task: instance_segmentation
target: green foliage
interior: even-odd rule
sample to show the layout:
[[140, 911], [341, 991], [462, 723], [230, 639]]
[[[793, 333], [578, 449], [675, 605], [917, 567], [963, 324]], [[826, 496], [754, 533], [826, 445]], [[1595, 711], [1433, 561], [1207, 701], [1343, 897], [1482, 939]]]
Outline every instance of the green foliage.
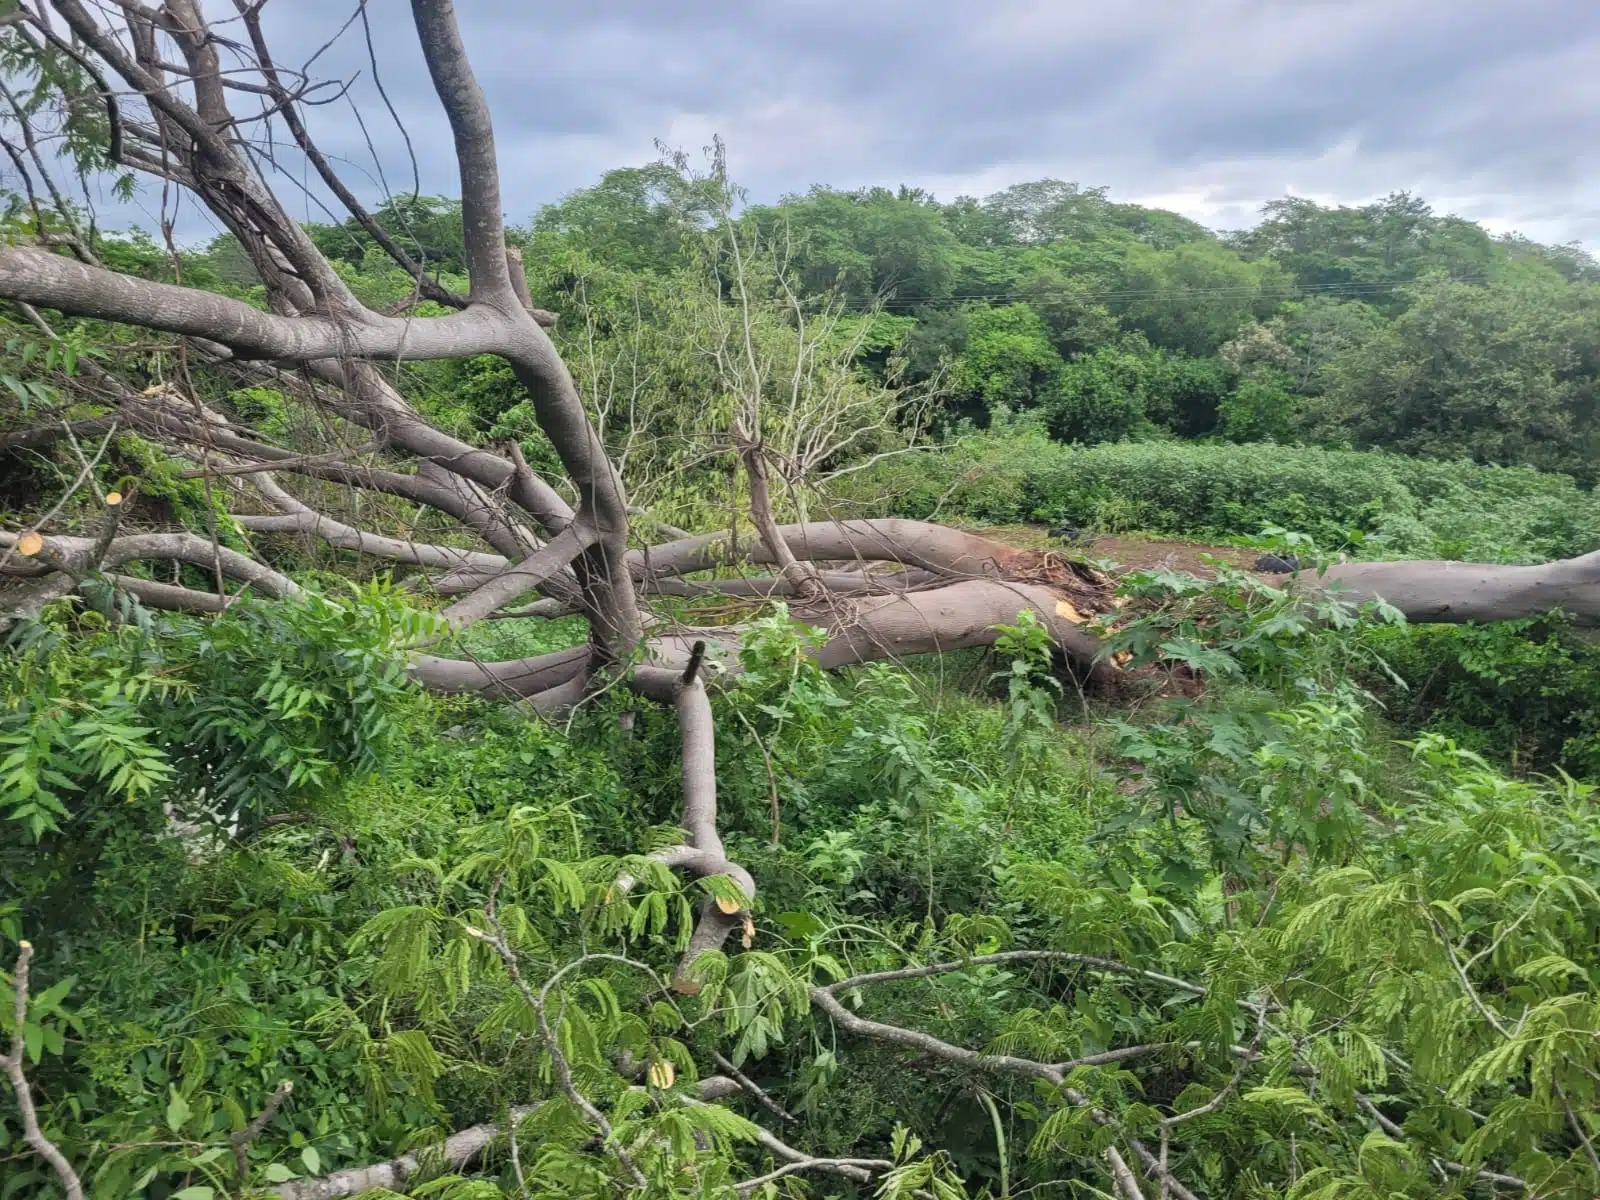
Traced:
[[[373, 219], [395, 243], [431, 274], [465, 275], [464, 246], [460, 202], [451, 198], [420, 196], [402, 193], [389, 198], [372, 213]], [[371, 251], [383, 253], [367, 231], [353, 217], [338, 226], [314, 224], [309, 229], [319, 249], [330, 258], [360, 266]]]
[[938, 511], [994, 522], [1037, 520], [1113, 530], [1144, 530], [1206, 538], [1252, 538], [1265, 524], [1297, 529], [1332, 547], [1358, 546], [1366, 554], [1524, 562], [1576, 555], [1600, 546], [1600, 503], [1568, 477], [1520, 468], [1486, 468], [1464, 463], [1437, 463], [1391, 455], [1266, 445], [1131, 444], [1073, 448], [1052, 444], [1034, 431], [1005, 431], [966, 438], [907, 462], [887, 462], [851, 479], [846, 494], [862, 498], [869, 511], [925, 518]]
[[1546, 771], [1557, 766], [1587, 779], [1600, 776], [1600, 650], [1554, 616], [1542, 619], [1503, 622], [1488, 626], [1436, 626], [1372, 632], [1368, 638], [1395, 677], [1372, 680], [1389, 710], [1403, 725], [1434, 730], [1512, 766]]
[[1478, 278], [1490, 270], [1496, 259], [1494, 243], [1482, 228], [1456, 217], [1435, 217], [1427, 204], [1403, 191], [1366, 206], [1329, 208], [1295, 196], [1267, 203], [1261, 223], [1229, 240], [1252, 258], [1271, 258], [1304, 287], [1331, 290], [1341, 288], [1364, 289], [1385, 304], [1404, 304], [1395, 286], [1408, 284], [1428, 270], [1439, 270], [1457, 278]]
[[1045, 413], [1050, 433], [1060, 441], [1089, 443], [1121, 440], [1134, 433], [1151, 429], [1146, 416], [1145, 363], [1140, 355], [1108, 346], [1075, 358], [1064, 372], [1059, 396], [1051, 400]]
[[770, 232], [780, 232], [793, 249], [793, 263], [801, 285], [809, 295], [837, 290], [861, 306], [888, 293], [920, 304], [951, 296], [958, 266], [958, 242], [944, 227], [939, 206], [928, 197], [902, 188], [898, 193], [882, 187], [848, 193], [820, 187], [774, 208], [756, 208], [747, 219]]
[[979, 412], [1002, 408], [1015, 410], [1033, 404], [1038, 396], [1051, 394], [1059, 385], [1063, 364], [1052, 344], [1043, 321], [1028, 305], [1017, 304], [1000, 307], [984, 307], [968, 312], [966, 324], [966, 343], [952, 374], [951, 387], [979, 405]]
[[404, 685], [396, 650], [426, 633], [430, 623], [380, 588], [367, 587], [338, 600], [313, 593], [297, 604], [239, 602], [215, 622], [62, 608], [14, 628], [5, 647], [6, 669], [0, 680], [0, 798], [25, 837], [14, 845], [19, 862], [45, 836], [81, 840], [88, 830], [105, 837], [133, 816], [148, 827], [167, 806], [195, 820], [206, 813], [253, 828], [262, 818], [374, 771], [393, 731], [393, 713]]
[[[1516, 1173], [1539, 1195], [1596, 1195], [1600, 833], [1589, 783], [1600, 769], [1595, 652], [1553, 621], [1428, 631], [1327, 599], [1307, 605], [1218, 564], [1213, 583], [1162, 571], [1128, 575], [1105, 641], [1155, 693], [1108, 715], [1066, 687], [1031, 609], [969, 657], [825, 674], [809, 631], [773, 605], [748, 622], [734, 671], [714, 672], [719, 831], [758, 883], [750, 924], [696, 963], [698, 994], [666, 988], [701, 907], [733, 884], [681, 877], [650, 855], [681, 841], [681, 740], [673, 714], [612, 688], [558, 726], [471, 698], [423, 697], [405, 683], [404, 655], [439, 631], [387, 584], [314, 586], [288, 604], [240, 601], [215, 620], [153, 615], [100, 589], [17, 627], [0, 663], [0, 961], [24, 934], [41, 946], [21, 1039], [46, 1130], [84, 1170], [92, 1196], [203, 1200], [416, 1151], [411, 1194], [441, 1197], [683, 1195], [723, 1199], [777, 1166], [762, 1127], [816, 1154], [889, 1163], [871, 1183], [813, 1176], [814, 1194], [940, 1197], [1106, 1192], [1105, 1150], [1164, 1143], [1174, 1174], [1203, 1196], [1432, 1196], [1484, 1190], [1461, 1171]], [[938, 388], [948, 429], [968, 418], [991, 429], [844, 476], [827, 496], [870, 511], [1153, 531], [1331, 552], [1532, 561], [1600, 546], [1593, 480], [1593, 265], [1579, 253], [1502, 241], [1401, 197], [1355, 211], [1284, 201], [1256, 232], [1223, 242], [1189, 221], [1055, 180], [943, 205], [915, 191], [815, 192], [733, 216], [728, 181], [662, 165], [614, 172], [518, 230], [534, 295], [562, 315], [554, 335], [607, 442], [656, 516], [710, 528], [732, 502], [721, 439], [734, 406], [758, 397], [773, 453], [803, 452], [818, 397], [844, 401], [871, 432], [814, 464], [826, 471], [914, 439], [903, 379]], [[75, 371], [87, 354], [138, 391], [174, 377], [166, 348], [131, 350], [94, 322], [63, 322], [59, 343], [8, 325], [0, 381], [3, 430], [102, 411]], [[395, 378], [420, 411], [466, 438], [512, 442], [561, 483], [524, 392], [501, 362], [409, 366]], [[1149, 1050], [1069, 1072], [1084, 1097], [916, 1045], [842, 1031], [813, 1003], [812, 987], [933, 963], [956, 968], [839, 989], [848, 1010], [961, 1047], [1061, 1064], [1135, 1045]], [[110, 446], [99, 484], [137, 477], [141, 524], [239, 532], [184, 464], [127, 435]], [[261, 299], [230, 238], [180, 257], [138, 235], [100, 240], [118, 269]], [[321, 450], [328, 434], [289, 393], [199, 375], [195, 395], [292, 449]], [[450, 288], [463, 289], [459, 205], [402, 196], [378, 220]], [[362, 299], [389, 306], [414, 290], [357, 225], [311, 229]], [[582, 642], [579, 620], [481, 623], [436, 651], [506, 659]], [[0, 1101], [0, 1197], [55, 1194], [6, 1094]], [[783, 1122], [748, 1094], [700, 1105], [693, 1090], [721, 1055], [795, 1115]], [[5, 476], [4, 506], [27, 510], [77, 464], [39, 454]], [[71, 96], [68, 151], [97, 137], [93, 83], [49, 59], [36, 68]], [[521, 1120], [477, 1161], [446, 1171], [434, 1149], [449, 1132], [509, 1117]], [[284, 1078], [295, 1091], [248, 1149], [241, 1184], [230, 1144]], [[382, 501], [363, 520], [397, 536], [417, 532]], [[1294, 447], [1304, 437], [1431, 456]], [[792, 1195], [789, 1175], [750, 1194]], [[760, 248], [733, 273], [731, 246]]]
[[1346, 437], [1356, 446], [1380, 446], [1431, 457], [1469, 457], [1478, 462], [1519, 463], [1572, 473], [1586, 483], [1595, 483], [1596, 364], [1600, 362], [1596, 295], [1557, 282], [1477, 286], [1435, 278], [1414, 289], [1408, 309], [1371, 338], [1347, 348], [1328, 364], [1327, 392], [1309, 409], [1309, 418], [1324, 438]]
[[[1268, 315], [1289, 295], [1288, 280], [1273, 260], [1245, 261], [1215, 241], [1195, 241], [1165, 251], [1138, 245], [1130, 249], [1120, 280], [1127, 293], [1116, 301], [1115, 309], [1129, 327], [1144, 333], [1156, 345], [1198, 356], [1213, 354], [1248, 321]], [[1184, 293], [1184, 303], [1173, 303], [1176, 293]]]

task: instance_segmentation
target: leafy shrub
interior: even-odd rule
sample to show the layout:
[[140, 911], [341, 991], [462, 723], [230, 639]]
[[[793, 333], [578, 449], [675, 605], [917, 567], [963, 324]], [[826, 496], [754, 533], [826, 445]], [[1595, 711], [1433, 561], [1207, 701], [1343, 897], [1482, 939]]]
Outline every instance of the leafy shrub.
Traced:
[[40, 842], [65, 839], [82, 859], [101, 838], [123, 836], [130, 828], [157, 829], [170, 811], [203, 823], [219, 820], [252, 828], [268, 815], [329, 794], [338, 785], [374, 772], [395, 730], [395, 715], [407, 692], [399, 647], [420, 638], [432, 624], [381, 587], [369, 586], [341, 600], [311, 592], [295, 603], [238, 602], [214, 622], [131, 610], [83, 611], [60, 605], [40, 620], [20, 624], [0, 651], [0, 811], [12, 830], [2, 862], [19, 877]]
[[1529, 619], [1486, 626], [1420, 626], [1369, 632], [1364, 636], [1388, 669], [1371, 675], [1371, 685], [1382, 697], [1390, 718], [1407, 727], [1435, 731], [1493, 759], [1525, 769], [1545, 771], [1558, 767], [1583, 777], [1600, 778], [1600, 649], [1553, 619]]
[[843, 494], [871, 512], [926, 518], [939, 514], [993, 522], [1059, 522], [1114, 531], [1140, 530], [1200, 538], [1252, 538], [1268, 525], [1294, 529], [1336, 549], [1359, 544], [1363, 553], [1415, 557], [1454, 557], [1513, 562], [1572, 556], [1600, 546], [1600, 500], [1567, 477], [1521, 468], [1496, 468], [1408, 459], [1388, 454], [1280, 446], [1142, 443], [1066, 448], [1027, 428], [967, 438], [937, 450], [885, 462], [840, 482]]

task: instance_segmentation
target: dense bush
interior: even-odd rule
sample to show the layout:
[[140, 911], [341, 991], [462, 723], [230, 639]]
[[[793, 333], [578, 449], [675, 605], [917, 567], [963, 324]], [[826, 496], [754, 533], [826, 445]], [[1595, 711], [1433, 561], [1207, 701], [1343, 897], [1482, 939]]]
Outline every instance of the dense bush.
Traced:
[[867, 511], [921, 518], [937, 515], [991, 522], [1062, 522], [1109, 532], [1141, 530], [1198, 538], [1227, 539], [1254, 537], [1267, 525], [1294, 529], [1327, 546], [1366, 554], [1518, 562], [1569, 556], [1600, 547], [1600, 500], [1565, 476], [1534, 471], [1410, 459], [1387, 454], [1267, 445], [1130, 443], [1071, 448], [1053, 443], [1041, 434], [1024, 430], [981, 435], [883, 463], [844, 482], [845, 494]]
[[1389, 718], [1406, 727], [1432, 729], [1514, 769], [1545, 771], [1558, 767], [1584, 778], [1600, 778], [1600, 648], [1553, 619], [1506, 622], [1487, 627], [1422, 626], [1370, 632], [1366, 637], [1385, 665], [1383, 672], [1370, 672], [1370, 683], [1383, 699]]

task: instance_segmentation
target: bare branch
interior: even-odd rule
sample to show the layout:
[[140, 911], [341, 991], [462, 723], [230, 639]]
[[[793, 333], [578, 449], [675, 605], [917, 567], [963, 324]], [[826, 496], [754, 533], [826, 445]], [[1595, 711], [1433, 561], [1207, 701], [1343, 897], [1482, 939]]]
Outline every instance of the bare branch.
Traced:
[[203, 592], [181, 586], [114, 573], [104, 575], [105, 580], [116, 588], [133, 596], [145, 606], [166, 611], [215, 614], [225, 611], [239, 596], [222, 596], [213, 591]]
[[[872, 984], [934, 975], [984, 962], [1063, 960], [1136, 977], [1142, 977], [1195, 994], [1205, 995], [1205, 989], [1183, 980], [1092, 956], [1050, 951], [1014, 951], [975, 957], [963, 961], [861, 975], [810, 989], [811, 1002], [847, 1031], [858, 1035], [903, 1046], [975, 1069], [1038, 1078], [1057, 1087], [1070, 1104], [1090, 1107], [1090, 1118], [1103, 1127], [1116, 1127], [1116, 1119], [1102, 1110], [1091, 1106], [1086, 1095], [1066, 1083], [1067, 1072], [1087, 1063], [1050, 1064], [1008, 1055], [985, 1055], [922, 1032], [862, 1018], [845, 1007], [834, 993]], [[1147, 1172], [1156, 1176], [1178, 1200], [1197, 1200], [1193, 1192], [1180, 1182], [1140, 1139], [1127, 1139]]]
[[412, 0], [412, 9], [427, 67], [451, 126], [460, 173], [463, 229], [473, 300], [517, 304], [508, 269], [494, 134], [490, 114], [461, 40], [452, 0]]
[[[44, 539], [44, 551], [59, 571], [83, 573], [101, 567], [113, 567], [137, 560], [181, 561], [208, 569], [219, 559], [227, 577], [249, 584], [269, 598], [282, 598], [298, 595], [301, 589], [289, 578], [228, 548], [217, 546], [215, 555], [210, 541], [191, 532], [129, 534], [113, 538], [98, 565], [92, 562], [96, 547], [96, 539], [59, 535], [52, 535]], [[10, 547], [16, 543], [17, 535], [0, 530], [0, 546]]]
[[410, 676], [431, 690], [446, 693], [475, 692], [490, 698], [515, 699], [544, 693], [582, 677], [589, 666], [591, 655], [589, 647], [576, 647], [530, 658], [497, 663], [484, 663], [424, 655], [415, 656], [410, 666]]
[[243, 1184], [248, 1178], [248, 1148], [251, 1142], [263, 1132], [293, 1089], [292, 1081], [282, 1080], [271, 1094], [260, 1113], [247, 1124], [244, 1129], [237, 1131], [230, 1136], [235, 1158], [237, 1179]]
[[737, 418], [731, 426], [731, 435], [745, 469], [750, 491], [750, 514], [767, 552], [778, 566], [781, 577], [789, 582], [802, 602], [815, 602], [824, 594], [814, 564], [799, 562], [781, 532], [774, 517], [768, 483], [763, 447], [751, 437]]
[[442, 568], [468, 567], [491, 572], [504, 570], [508, 561], [502, 556], [392, 538], [359, 530], [316, 511], [295, 498], [266, 473], [252, 476], [252, 482], [283, 515], [273, 516], [239, 515], [234, 520], [243, 528], [257, 532], [275, 533], [298, 532], [312, 534], [337, 547], [372, 556]]
[[486, 617], [503, 605], [543, 583], [562, 570], [579, 554], [595, 543], [596, 538], [592, 530], [580, 524], [573, 524], [551, 541], [514, 566], [507, 569], [443, 611], [443, 617], [454, 625], [463, 626]]
[[734, 1185], [739, 1194], [747, 1194], [766, 1184], [796, 1173], [811, 1171], [838, 1175], [861, 1182], [869, 1182], [873, 1174], [893, 1169], [894, 1164], [888, 1160], [802, 1157], [762, 1175], [742, 1181]]
[[29, 987], [29, 969], [34, 947], [25, 939], [19, 945], [19, 953], [14, 967], [12, 983], [15, 996], [14, 1019], [15, 1025], [10, 1052], [0, 1058], [0, 1065], [11, 1083], [22, 1120], [24, 1142], [52, 1167], [64, 1188], [68, 1200], [85, 1200], [83, 1186], [73, 1167], [55, 1144], [45, 1135], [40, 1126], [30, 1087], [23, 1068]]
[[0, 249], [0, 296], [80, 316], [121, 322], [217, 342], [241, 356], [303, 363], [351, 354], [410, 361], [502, 352], [509, 338], [502, 315], [479, 307], [425, 320], [385, 317], [365, 311], [347, 320], [274, 315], [222, 295], [131, 277], [23, 245]]
[[[778, 525], [776, 534], [796, 557], [811, 562], [836, 561], [888, 562], [954, 577], [991, 578], [1004, 575], [1012, 565], [1024, 559], [1026, 553], [986, 538], [927, 523], [902, 519], [831, 521]], [[667, 576], [688, 574], [730, 564], [745, 558], [753, 562], [777, 565], [765, 546], [752, 548], [748, 555], [734, 553], [725, 534], [708, 534], [655, 546], [648, 551], [648, 569], [644, 552], [629, 554], [629, 563], [637, 576]]]
[[1112, 1146], [1106, 1148], [1104, 1155], [1119, 1193], [1124, 1200], [1146, 1200], [1131, 1169], [1116, 1147]]
[[260, 4], [234, 0], [247, 31], [263, 78], [294, 140], [323, 181], [377, 245], [403, 270], [415, 280], [422, 297], [456, 308], [465, 307], [468, 301], [445, 288], [405, 251], [359, 201], [311, 138], [298, 113], [294, 96], [284, 87], [260, 25]]
[[975, 1069], [1030, 1076], [1058, 1086], [1064, 1083], [1064, 1074], [1053, 1065], [1008, 1055], [988, 1055], [955, 1045], [923, 1032], [885, 1024], [857, 1016], [844, 1006], [827, 986], [811, 989], [811, 1002], [847, 1032], [876, 1040], [889, 1042]]
[[721, 1071], [736, 1081], [743, 1090], [765, 1108], [786, 1123], [794, 1124], [797, 1119], [722, 1054], [713, 1051], [711, 1057]]

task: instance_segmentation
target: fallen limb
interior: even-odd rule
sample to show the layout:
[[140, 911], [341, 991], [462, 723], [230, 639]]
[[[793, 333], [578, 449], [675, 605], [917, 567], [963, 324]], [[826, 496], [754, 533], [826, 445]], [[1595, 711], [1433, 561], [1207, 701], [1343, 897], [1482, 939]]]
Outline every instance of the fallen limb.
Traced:
[[[741, 899], [737, 902], [725, 896], [707, 896], [671, 983], [679, 993], [696, 994], [703, 985], [691, 972], [696, 959], [705, 952], [720, 949], [733, 930], [745, 925], [748, 945], [749, 922], [748, 907], [757, 892], [754, 879], [745, 868], [727, 858], [717, 825], [717, 808], [714, 717], [701, 671], [706, 645], [696, 641], [683, 672], [675, 677], [658, 669], [640, 668], [632, 673], [631, 684], [638, 692], [656, 700], [669, 699], [678, 713], [682, 747], [682, 823], [686, 836], [686, 845], [668, 848], [651, 856], [665, 865], [686, 868], [698, 878], [727, 877], [738, 889]], [[635, 882], [625, 875], [617, 880], [618, 893], [625, 894]]]
[[[79, 575], [90, 570], [113, 568], [131, 561], [178, 561], [209, 569], [220, 562], [224, 575], [231, 579], [250, 584], [256, 591], [270, 598], [279, 599], [299, 595], [300, 589], [291, 579], [229, 548], [217, 546], [207, 538], [188, 532], [126, 534], [112, 538], [97, 561], [98, 539], [61, 535], [44, 537], [40, 557], [57, 570]], [[0, 530], [0, 548], [17, 545], [18, 535]]]
[[540, 585], [567, 568], [572, 560], [595, 543], [594, 533], [581, 524], [573, 523], [555, 538], [515, 565], [505, 569], [444, 610], [442, 616], [453, 625], [459, 627], [484, 618], [505, 604]]
[[1358, 604], [1381, 598], [1415, 623], [1484, 623], [1542, 616], [1559, 609], [1580, 625], [1600, 626], [1600, 550], [1580, 557], [1530, 566], [1512, 566], [1424, 560], [1335, 564], [1319, 575], [1308, 572], [1269, 578], [1271, 584], [1304, 590], [1328, 592]]
[[[1087, 684], [1111, 690], [1117, 685], [1117, 668], [1100, 660], [1101, 643], [1078, 623], [1083, 615], [1051, 586], [972, 578], [922, 590], [834, 599], [819, 609], [797, 611], [796, 620], [826, 630], [830, 636], [814, 654], [819, 666], [830, 669], [994, 644], [999, 626], [1015, 624], [1022, 612], [1031, 609]], [[489, 696], [531, 697], [566, 682], [581, 667], [573, 660], [547, 654], [520, 660], [473, 662], [422, 656], [412, 662], [412, 676], [425, 686], [438, 691], [477, 691]], [[698, 640], [718, 648], [731, 670], [741, 631], [729, 628], [692, 630], [651, 639], [646, 645], [646, 660], [669, 672], [687, 661], [690, 644]], [[669, 681], [652, 691], [646, 685], [649, 668], [634, 676], [640, 690], [665, 703], [672, 700]]]
[[761, 444], [746, 431], [742, 423], [736, 419], [730, 431], [740, 460], [744, 466], [749, 486], [750, 516], [759, 533], [765, 553], [779, 568], [779, 575], [802, 600], [815, 602], [824, 594], [814, 563], [800, 559], [789, 545], [775, 519], [769, 490], [765, 451]]
[[[511, 1127], [515, 1127], [544, 1107], [549, 1100], [531, 1104], [511, 1107], [506, 1123], [486, 1122], [455, 1132], [433, 1148], [405, 1154], [384, 1162], [346, 1169], [316, 1178], [288, 1182], [273, 1188], [273, 1194], [284, 1200], [337, 1200], [380, 1189], [396, 1191], [417, 1175], [424, 1161], [442, 1163], [447, 1169], [458, 1170], [474, 1161]], [[740, 1090], [737, 1082], [722, 1076], [711, 1076], [698, 1081], [697, 1092], [700, 1101], [708, 1102], [735, 1094]]]
[[254, 532], [275, 533], [304, 533], [317, 537], [335, 547], [373, 556], [431, 567], [477, 569], [489, 574], [503, 570], [509, 563], [503, 556], [382, 536], [358, 529], [319, 512], [297, 499], [267, 474], [258, 471], [251, 480], [265, 498], [280, 510], [277, 515], [241, 515], [234, 518], [241, 527]]
[[[1027, 553], [989, 539], [943, 526], [901, 519], [786, 524], [775, 528], [774, 533], [797, 558], [811, 562], [834, 561], [888, 562], [958, 577], [994, 577], [1005, 574], [1008, 567], [1027, 558]], [[730, 545], [727, 535], [718, 533], [680, 540], [629, 553], [628, 563], [637, 578], [683, 575], [744, 561], [778, 566], [769, 550], [759, 544], [740, 550]]]

